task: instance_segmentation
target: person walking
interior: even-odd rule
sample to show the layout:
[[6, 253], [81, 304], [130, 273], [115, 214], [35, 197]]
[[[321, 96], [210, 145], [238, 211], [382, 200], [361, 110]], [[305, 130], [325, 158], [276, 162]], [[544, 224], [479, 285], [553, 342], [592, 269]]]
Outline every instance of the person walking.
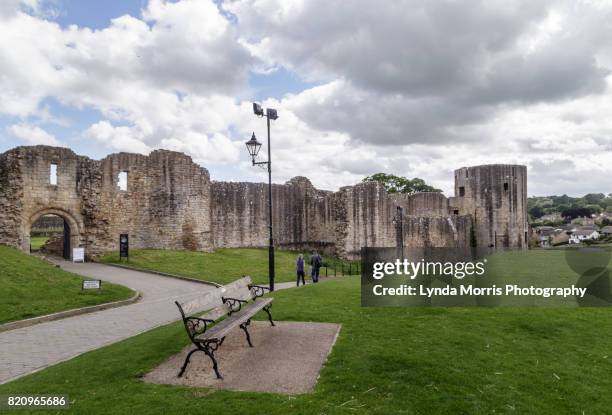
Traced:
[[304, 262], [303, 255], [301, 254], [300, 253], [296, 262], [297, 281], [297, 285], [299, 288], [300, 280], [301, 279], [303, 285], [305, 285], [305, 281]]
[[322, 265], [322, 259], [321, 257], [315, 249], [310, 259], [311, 271], [311, 275], [313, 282], [314, 283], [318, 283], [320, 269]]

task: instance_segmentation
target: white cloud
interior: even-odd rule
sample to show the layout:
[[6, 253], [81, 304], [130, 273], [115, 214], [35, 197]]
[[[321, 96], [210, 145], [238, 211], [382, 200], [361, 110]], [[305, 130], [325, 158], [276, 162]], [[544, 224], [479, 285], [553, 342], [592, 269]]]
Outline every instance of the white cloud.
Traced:
[[333, 189], [359, 181], [366, 175], [381, 171], [421, 178], [451, 193], [453, 169], [468, 165], [508, 162], [530, 166], [530, 194], [603, 191], [612, 168], [611, 78], [612, 52], [611, 7], [601, 3], [562, 1], [461, 2], [398, 1], [379, 6], [364, 1], [241, 0], [226, 2], [221, 13], [213, 0], [148, 1], [140, 16], [118, 16], [103, 30], [72, 26], [65, 28], [43, 17], [47, 2], [11, 0], [0, 4], [0, 114], [17, 119], [9, 132], [27, 142], [35, 136], [50, 143], [56, 138], [36, 126], [48, 122], [69, 125], [63, 114], [52, 114], [45, 100], [51, 96], [66, 107], [97, 109], [102, 116], [82, 132], [82, 138], [110, 150], [145, 153], [160, 147], [186, 152], [205, 166], [225, 164], [238, 180], [266, 179], [266, 173], [251, 166], [243, 144], [253, 131], [265, 142], [265, 122], [253, 116], [249, 102], [239, 101], [248, 86], [249, 71], [265, 73], [282, 66], [320, 85], [278, 100], [268, 99], [263, 105], [278, 109], [280, 117], [272, 126], [274, 181], [284, 181], [296, 175], [308, 176], [319, 187]]
[[16, 124], [9, 127], [9, 131], [16, 137], [24, 141], [30, 145], [37, 145], [41, 144], [44, 145], [59, 146], [63, 145], [56, 138], [56, 137], [39, 127], [26, 124]]
[[115, 18], [108, 27], [98, 31], [73, 26], [63, 29], [55, 23], [32, 16], [20, 11], [0, 17], [0, 113], [22, 118], [45, 115], [44, 98], [53, 97], [66, 106], [98, 109], [104, 118], [90, 126], [84, 133], [84, 138], [91, 138], [111, 150], [144, 152], [167, 145], [197, 152], [194, 156], [204, 161], [236, 161], [237, 152], [223, 147], [229, 140], [229, 127], [238, 107], [233, 95], [245, 87], [252, 58], [246, 49], [236, 42], [235, 28], [221, 15], [214, 2], [185, 0], [177, 2], [149, 1], [141, 19], [126, 15]]

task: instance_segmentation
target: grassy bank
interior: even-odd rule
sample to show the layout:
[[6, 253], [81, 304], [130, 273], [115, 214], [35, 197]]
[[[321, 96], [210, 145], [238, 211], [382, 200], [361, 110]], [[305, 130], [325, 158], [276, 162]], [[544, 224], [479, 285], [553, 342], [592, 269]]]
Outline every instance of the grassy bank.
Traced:
[[[490, 308], [361, 308], [360, 303], [360, 286], [358, 277], [349, 277], [303, 288], [276, 292], [273, 313], [277, 320], [342, 322], [341, 333], [313, 393], [293, 397], [271, 394], [213, 390], [144, 384], [139, 377], [188, 344], [182, 323], [175, 323], [85, 355], [0, 387], [0, 393], [60, 393], [70, 395], [73, 412], [86, 414], [139, 412], [151, 414], [195, 413], [304, 414], [481, 413], [607, 413], [612, 405], [612, 338], [606, 334], [612, 330], [612, 309]], [[533, 257], [525, 257], [511, 264], [517, 272], [526, 272], [533, 265], [529, 261], [544, 261], [539, 252]]]
[[[268, 282], [268, 249], [240, 248], [228, 248], [226, 249], [218, 249], [211, 253], [186, 251], [152, 250], [130, 250], [129, 263], [123, 262], [129, 266], [146, 270], [151, 270], [174, 274], [225, 284], [235, 280], [245, 275], [250, 275], [256, 283], [264, 284]], [[299, 252], [275, 250], [275, 273], [277, 282], [295, 281], [295, 262]], [[101, 263], [120, 263], [118, 253], [113, 253], [99, 259]], [[320, 272], [324, 275], [325, 269]]]
[[29, 318], [75, 308], [105, 303], [129, 298], [133, 295], [132, 291], [125, 287], [103, 282], [101, 291], [93, 290], [81, 291], [81, 282], [83, 278], [77, 275], [66, 272], [37, 258], [23, 253], [15, 249], [0, 245], [0, 312], [0, 323]]

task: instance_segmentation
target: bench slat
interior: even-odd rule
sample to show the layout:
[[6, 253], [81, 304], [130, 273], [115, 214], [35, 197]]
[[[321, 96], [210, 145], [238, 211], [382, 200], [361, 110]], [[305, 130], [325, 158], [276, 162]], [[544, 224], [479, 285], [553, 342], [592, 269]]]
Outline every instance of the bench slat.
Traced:
[[180, 304], [186, 316], [190, 316], [216, 307], [223, 306], [223, 303], [221, 297], [220, 289], [216, 289], [212, 291], [199, 296], [192, 300]]
[[216, 338], [219, 339], [225, 337], [231, 330], [250, 319], [254, 315], [272, 302], [272, 298], [265, 298], [267, 299], [257, 300], [243, 307], [240, 312], [235, 313], [230, 316], [202, 334], [196, 337], [196, 340], [207, 340]]

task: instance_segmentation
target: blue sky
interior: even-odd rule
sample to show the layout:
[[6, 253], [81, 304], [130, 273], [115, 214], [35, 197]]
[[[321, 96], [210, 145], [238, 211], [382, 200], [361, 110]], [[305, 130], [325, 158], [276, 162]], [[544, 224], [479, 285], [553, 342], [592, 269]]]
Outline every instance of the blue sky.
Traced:
[[[147, 0], [106, 0], [102, 2], [91, 0], [56, 0], [42, 5], [49, 10], [43, 13], [43, 17], [58, 24], [63, 28], [73, 25], [89, 28], [93, 30], [102, 30], [108, 27], [113, 19], [126, 14], [136, 17], [141, 17], [141, 11], [147, 4]], [[38, 121], [39, 125], [52, 134], [79, 154], [83, 154], [100, 159], [110, 152], [107, 149], [90, 140], [84, 140], [82, 134], [90, 125], [103, 118], [97, 109], [86, 107], [79, 108], [68, 105], [63, 105], [52, 96], [41, 101], [41, 107], [46, 107], [52, 115], [62, 119], [62, 123]], [[241, 99], [261, 101], [271, 98], [281, 99], [287, 93], [298, 93], [317, 84], [303, 81], [296, 74], [281, 66], [269, 73], [250, 72], [247, 86], [241, 94]], [[0, 152], [24, 143], [19, 139], [7, 133], [0, 142]], [[0, 115], [0, 130], [6, 131], [9, 126], [24, 121], [24, 118]], [[218, 165], [215, 170], [219, 179], [232, 178], [231, 174], [226, 174], [226, 170], [233, 170], [222, 165]]]
[[588, 192], [610, 192], [612, 168], [612, 26], [612, 4], [566, 0], [546, 2], [511, 0], [502, 4], [478, 0], [391, 2], [374, 6], [368, 0], [229, 0], [91, 0], [3, 0], [0, 4], [0, 152], [19, 145], [60, 145], [96, 159], [121, 150], [145, 154], [160, 148], [185, 152], [219, 180], [266, 180], [265, 173], [251, 166], [243, 145], [253, 132], [265, 141], [265, 122], [252, 116], [252, 100], [277, 109], [280, 117], [273, 125], [274, 182], [283, 182], [297, 175], [308, 176], [317, 187], [331, 190], [360, 181], [365, 176], [380, 172], [420, 178], [452, 195], [453, 170], [465, 166], [496, 163], [525, 164], [529, 171], [529, 194], [584, 194]]

